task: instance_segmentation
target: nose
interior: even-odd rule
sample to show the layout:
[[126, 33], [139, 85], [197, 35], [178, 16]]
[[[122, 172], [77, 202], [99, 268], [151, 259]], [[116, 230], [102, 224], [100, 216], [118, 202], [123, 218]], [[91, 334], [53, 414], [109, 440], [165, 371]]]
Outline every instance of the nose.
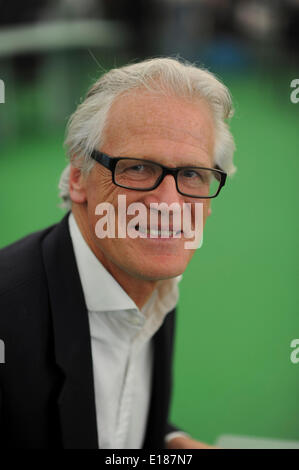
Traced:
[[145, 196], [145, 200], [147, 203], [156, 202], [161, 203], [159, 202], [164, 202], [168, 204], [168, 205], [174, 202], [182, 205], [184, 200], [184, 196], [178, 193], [174, 176], [172, 175], [166, 175], [158, 187], [148, 192]]

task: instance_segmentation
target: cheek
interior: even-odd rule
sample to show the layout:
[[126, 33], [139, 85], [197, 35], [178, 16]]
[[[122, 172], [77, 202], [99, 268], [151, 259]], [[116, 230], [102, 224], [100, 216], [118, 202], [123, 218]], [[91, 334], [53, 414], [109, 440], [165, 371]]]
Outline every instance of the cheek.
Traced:
[[194, 224], [196, 221], [196, 211], [197, 213], [197, 220], [201, 219], [200, 218], [201, 210], [202, 210], [203, 221], [203, 225], [205, 225], [206, 220], [209, 214], [210, 204], [207, 200], [205, 200], [200, 204], [202, 204], [202, 208], [198, 207], [196, 207], [196, 203], [192, 205], [192, 220]]
[[112, 184], [111, 179], [106, 176], [99, 178], [92, 178], [88, 184], [86, 192], [88, 205], [94, 208], [100, 203], [104, 202], [108, 202], [113, 204], [116, 196], [116, 187]]
[[205, 203], [207, 204], [204, 204], [203, 211], [203, 215], [204, 223], [205, 223], [210, 211], [210, 207], [209, 203]]

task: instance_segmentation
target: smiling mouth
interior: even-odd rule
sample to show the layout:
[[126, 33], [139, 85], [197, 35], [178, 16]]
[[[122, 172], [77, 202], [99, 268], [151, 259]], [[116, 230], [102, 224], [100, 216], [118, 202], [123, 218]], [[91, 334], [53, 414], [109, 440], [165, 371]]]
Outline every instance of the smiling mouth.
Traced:
[[182, 230], [180, 229], [176, 231], [175, 231], [171, 229], [167, 230], [161, 230], [161, 228], [151, 228], [140, 226], [138, 223], [135, 227], [135, 230], [145, 235], [155, 238], [174, 238], [175, 236], [177, 239], [180, 234], [181, 236]]

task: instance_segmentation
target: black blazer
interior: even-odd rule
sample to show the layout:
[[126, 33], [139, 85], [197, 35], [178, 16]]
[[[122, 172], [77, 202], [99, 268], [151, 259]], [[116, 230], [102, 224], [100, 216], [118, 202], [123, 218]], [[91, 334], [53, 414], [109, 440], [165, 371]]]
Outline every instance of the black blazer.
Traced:
[[[98, 445], [90, 334], [87, 312], [68, 227], [67, 215], [60, 223], [25, 237], [0, 251], [0, 338], [5, 344], [5, 364], [0, 364], [0, 448], [34, 448], [97, 449]], [[154, 336], [154, 367], [149, 414], [143, 448], [148, 449], [164, 448], [164, 435], [178, 429], [167, 422], [169, 409], [172, 382], [171, 378], [175, 317], [175, 309], [166, 316], [164, 322]]]

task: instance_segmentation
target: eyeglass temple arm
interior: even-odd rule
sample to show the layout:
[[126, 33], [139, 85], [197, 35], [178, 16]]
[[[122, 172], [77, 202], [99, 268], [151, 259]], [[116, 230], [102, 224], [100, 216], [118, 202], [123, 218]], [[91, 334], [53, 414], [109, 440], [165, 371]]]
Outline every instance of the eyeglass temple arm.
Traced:
[[90, 156], [99, 163], [101, 164], [108, 169], [111, 169], [112, 167], [112, 159], [107, 155], [97, 150], [93, 150], [93, 151]]
[[217, 164], [214, 166], [214, 168], [223, 172], [225, 171]]

